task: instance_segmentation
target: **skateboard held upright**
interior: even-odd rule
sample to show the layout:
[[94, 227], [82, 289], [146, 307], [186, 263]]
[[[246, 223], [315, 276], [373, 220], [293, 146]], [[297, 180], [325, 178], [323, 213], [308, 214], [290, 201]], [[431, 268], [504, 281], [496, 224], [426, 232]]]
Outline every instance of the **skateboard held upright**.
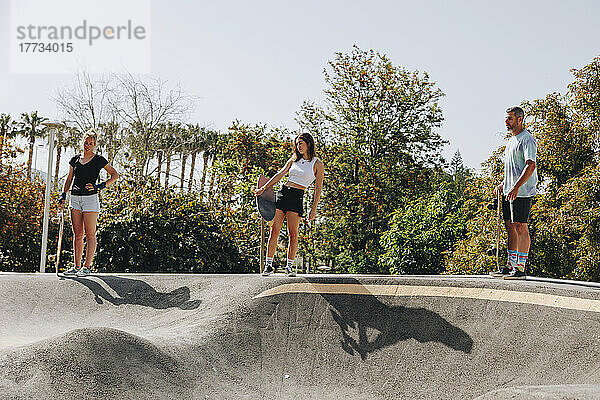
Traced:
[[64, 203], [59, 205], [57, 213], [57, 217], [51, 220], [59, 225], [59, 233], [57, 245], [57, 253], [52, 255], [48, 256], [49, 262], [55, 262], [55, 267], [56, 275], [59, 276], [59, 268], [60, 258], [62, 246], [62, 241], [64, 229], [65, 212], [65, 208]]
[[[272, 186], [264, 191], [261, 195], [256, 197], [256, 202], [258, 211], [261, 216], [265, 221], [270, 221], [274, 219], [275, 213], [275, 195]], [[256, 187], [259, 188], [263, 186], [267, 183], [269, 179], [262, 175], [260, 175]]]

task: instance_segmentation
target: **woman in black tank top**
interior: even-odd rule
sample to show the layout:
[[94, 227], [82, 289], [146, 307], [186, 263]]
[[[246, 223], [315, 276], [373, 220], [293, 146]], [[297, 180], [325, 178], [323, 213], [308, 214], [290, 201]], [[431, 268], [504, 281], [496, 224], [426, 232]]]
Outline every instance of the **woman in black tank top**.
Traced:
[[[95, 133], [89, 132], [84, 135], [83, 154], [74, 157], [69, 161], [70, 166], [69, 173], [63, 188], [63, 192], [58, 200], [61, 205], [65, 202], [67, 191], [71, 191], [70, 212], [73, 232], [74, 266], [66, 270], [63, 274], [70, 275], [85, 276], [90, 274], [90, 270], [97, 246], [96, 235], [96, 226], [99, 213], [99, 207], [98, 192], [116, 181], [119, 175], [103, 156], [94, 153], [97, 137]], [[111, 177], [105, 182], [97, 183], [101, 169], [105, 169]], [[85, 234], [87, 245], [85, 263], [81, 265], [84, 244], [83, 240]]]

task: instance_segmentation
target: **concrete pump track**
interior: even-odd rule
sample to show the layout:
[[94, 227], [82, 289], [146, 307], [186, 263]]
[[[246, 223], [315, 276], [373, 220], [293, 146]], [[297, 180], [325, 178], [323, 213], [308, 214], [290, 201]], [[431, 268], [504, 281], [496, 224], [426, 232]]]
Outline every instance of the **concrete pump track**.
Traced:
[[22, 274], [0, 273], [0, 399], [475, 399], [600, 399], [600, 289], [557, 282], [499, 280], [487, 277], [302, 275], [298, 277], [242, 275], [98, 275], [82, 278], [59, 278], [51, 274]]

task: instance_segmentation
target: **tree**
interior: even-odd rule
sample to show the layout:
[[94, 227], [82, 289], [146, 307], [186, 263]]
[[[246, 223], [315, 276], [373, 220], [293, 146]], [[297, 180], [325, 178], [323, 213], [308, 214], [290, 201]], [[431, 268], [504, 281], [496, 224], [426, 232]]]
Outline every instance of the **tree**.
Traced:
[[135, 177], [139, 181], [145, 178], [147, 174], [148, 162], [154, 154], [158, 142], [161, 123], [176, 122], [184, 118], [192, 108], [192, 97], [186, 94], [179, 85], [170, 87], [167, 82], [157, 78], [136, 76], [126, 72], [121, 74], [113, 74], [112, 78], [118, 90], [111, 91], [108, 100], [112, 111], [128, 128], [133, 135], [127, 139], [133, 159], [136, 161], [136, 170]]
[[190, 152], [190, 147], [193, 135], [193, 131], [191, 130], [189, 126], [181, 126], [178, 132], [178, 148], [180, 156], [181, 163], [180, 180], [180, 190], [183, 190], [184, 186], [185, 174], [187, 158]]
[[16, 135], [17, 130], [15, 128], [15, 124], [10, 115], [2, 113], [0, 116], [0, 166], [2, 165], [2, 161], [4, 156], [4, 151], [6, 144], [7, 140], [14, 138]]
[[30, 114], [24, 113], [21, 116], [19, 133], [29, 139], [29, 154], [27, 164], [27, 179], [31, 179], [31, 175], [33, 155], [36, 139], [45, 136], [45, 129], [39, 126], [48, 118], [38, 116], [37, 110]]
[[85, 132], [91, 129], [97, 129], [103, 124], [114, 118], [109, 101], [109, 96], [114, 95], [119, 89], [115, 84], [114, 78], [108, 74], [92, 76], [86, 68], [82, 67], [77, 70], [72, 81], [69, 85], [59, 89], [52, 99], [64, 116], [64, 119], [72, 121], [76, 124], [80, 131]]
[[111, 164], [113, 164], [116, 157], [124, 142], [123, 131], [119, 125], [117, 120], [114, 118], [111, 120], [99, 124], [100, 135], [99, 136], [99, 144], [106, 152], [107, 161]]
[[190, 171], [188, 185], [188, 191], [191, 191], [194, 180], [195, 167], [197, 154], [202, 151], [205, 142], [206, 130], [202, 128], [197, 124], [193, 125], [190, 124], [188, 127], [192, 136], [189, 148], [190, 148], [191, 163], [190, 167]]
[[[202, 171], [202, 177], [200, 189], [201, 197], [204, 198], [205, 192], [205, 188], [206, 176], [208, 168], [209, 160], [211, 161], [214, 167], [214, 162], [216, 155], [218, 151], [218, 145], [220, 141], [220, 133], [217, 131], [207, 130], [203, 138], [202, 147], [203, 166]], [[210, 180], [214, 183], [214, 178]]]
[[390, 215], [408, 197], [416, 196], [429, 189], [429, 177], [433, 169], [443, 164], [440, 151], [445, 142], [436, 131], [443, 119], [438, 102], [443, 95], [426, 73], [411, 72], [396, 66], [383, 54], [362, 50], [355, 46], [349, 54], [338, 53], [325, 72], [325, 105], [321, 107], [306, 102], [297, 116], [300, 126], [321, 140], [317, 143], [328, 171], [323, 199], [323, 218], [328, 219], [337, 242], [344, 269], [353, 272], [382, 272], [385, 268], [378, 265], [381, 248], [379, 242], [381, 234], [388, 229]]
[[568, 100], [573, 94], [562, 96], [557, 93], [552, 93], [541, 99], [523, 103], [523, 107], [526, 113], [528, 121], [528, 127], [534, 134], [538, 144], [538, 158], [536, 166], [540, 180], [545, 181], [548, 191], [556, 194], [559, 187], [578, 174], [593, 163], [599, 136], [591, 131], [586, 120], [586, 116], [578, 112]]
[[[496, 233], [497, 225], [496, 210], [490, 210], [486, 207], [493, 197], [493, 190], [500, 182], [503, 176], [503, 165], [502, 156], [504, 152], [504, 146], [495, 151], [482, 165], [482, 170], [478, 175], [472, 176], [467, 180], [459, 213], [466, 221], [466, 230], [454, 245], [454, 251], [448, 252], [445, 260], [446, 272], [454, 274], [485, 274], [496, 268], [494, 258], [487, 255], [487, 251], [496, 245]], [[506, 234], [502, 227], [501, 247], [506, 241]], [[501, 253], [503, 258], [505, 253]]]
[[441, 181], [434, 192], [430, 195], [409, 201], [401, 208], [395, 211], [390, 222], [390, 229], [383, 234], [381, 242], [384, 252], [381, 258], [381, 264], [389, 268], [390, 272], [394, 274], [439, 274], [445, 270], [444, 255], [453, 251], [457, 241], [462, 238], [466, 230], [466, 217], [461, 211], [464, 200], [462, 184], [454, 181], [452, 176], [448, 179]]

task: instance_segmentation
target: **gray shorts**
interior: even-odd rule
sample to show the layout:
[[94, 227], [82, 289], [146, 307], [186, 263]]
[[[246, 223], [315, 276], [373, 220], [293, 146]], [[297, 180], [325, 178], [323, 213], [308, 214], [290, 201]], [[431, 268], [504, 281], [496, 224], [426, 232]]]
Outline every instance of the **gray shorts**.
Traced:
[[98, 194], [93, 194], [91, 195], [71, 195], [70, 200], [70, 208], [84, 212], [100, 212], [100, 204]]

